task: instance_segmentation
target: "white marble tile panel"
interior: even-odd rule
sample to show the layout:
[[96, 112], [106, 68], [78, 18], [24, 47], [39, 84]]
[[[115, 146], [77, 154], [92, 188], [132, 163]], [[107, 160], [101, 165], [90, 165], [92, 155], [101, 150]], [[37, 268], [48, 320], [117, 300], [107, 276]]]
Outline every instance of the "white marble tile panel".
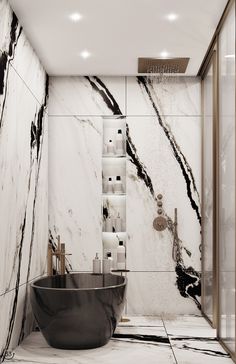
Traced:
[[[7, 90], [5, 96], [5, 100], [2, 104], [2, 112], [0, 136], [0, 163], [2, 171], [0, 178], [1, 189], [0, 194], [0, 232], [0, 236], [3, 248], [0, 269], [0, 292], [2, 293], [14, 287], [18, 276], [20, 284], [40, 274], [45, 263], [45, 252], [47, 232], [47, 206], [46, 201], [47, 191], [47, 155], [43, 148], [47, 146], [47, 136], [44, 132], [44, 126], [47, 122], [45, 118], [40, 118], [40, 105], [19, 77], [13, 68], [9, 66], [7, 82]], [[42, 259], [35, 259], [33, 268], [31, 264], [32, 254]], [[43, 205], [43, 213], [39, 210]], [[33, 130], [37, 134], [31, 135]], [[36, 135], [38, 139], [36, 143]]]
[[102, 202], [102, 119], [98, 117], [97, 118], [61, 117], [49, 117], [49, 225], [51, 240], [56, 244], [56, 236], [60, 235], [62, 240], [66, 245], [66, 251], [73, 254], [68, 259], [67, 266], [69, 270], [92, 271], [92, 261], [97, 251], [101, 257], [102, 249], [102, 218], [101, 214]]
[[196, 304], [191, 297], [182, 297], [176, 283], [176, 272], [131, 272], [127, 274], [128, 278], [127, 299], [128, 315], [155, 315], [180, 314], [184, 314], [187, 312], [190, 314], [200, 314]]
[[136, 115], [140, 116], [157, 115], [152, 103], [153, 101], [160, 115], [179, 115], [192, 116], [201, 115], [200, 98], [200, 80], [196, 77], [186, 77], [178, 76], [176, 77], [169, 77], [166, 81], [162, 82], [158, 81], [157, 78], [153, 78], [151, 82], [145, 77], [140, 77], [140, 80], [136, 77], [127, 77], [127, 115]]
[[29, 285], [25, 284], [15, 290], [15, 289], [0, 297], [0, 306], [1, 304], [0, 317], [1, 326], [0, 335], [0, 358], [2, 359], [5, 355], [6, 350], [13, 351], [18, 344], [25, 337], [30, 334], [34, 326], [34, 320], [31, 307], [29, 300]]
[[[127, 256], [129, 269], [137, 271], [173, 271], [177, 263], [172, 259], [173, 235], [168, 229], [160, 233], [153, 229], [153, 221], [157, 214], [157, 205], [155, 198], [160, 192], [163, 196], [163, 210], [174, 221], [174, 208], [178, 208], [178, 231], [179, 237], [182, 241], [181, 253], [185, 266], [191, 266], [196, 270], [200, 270], [200, 253], [199, 248], [201, 240], [200, 231], [200, 225], [197, 213], [191, 204], [195, 203], [198, 212], [200, 215], [200, 187], [201, 171], [199, 155], [201, 151], [201, 143], [200, 138], [201, 134], [200, 117], [162, 117], [163, 125], [161, 126], [156, 117], [127, 117], [130, 145], [133, 144], [135, 159], [128, 152], [127, 173], [127, 229], [129, 240]], [[146, 177], [140, 176], [140, 170], [146, 173]], [[168, 135], [164, 132], [168, 129]]]
[[92, 116], [109, 115], [125, 113], [125, 77], [101, 77], [97, 78], [92, 76], [86, 77], [79, 76], [81, 77], [50, 77], [50, 92], [49, 115], [62, 115], [66, 116], [71, 115], [85, 115]]

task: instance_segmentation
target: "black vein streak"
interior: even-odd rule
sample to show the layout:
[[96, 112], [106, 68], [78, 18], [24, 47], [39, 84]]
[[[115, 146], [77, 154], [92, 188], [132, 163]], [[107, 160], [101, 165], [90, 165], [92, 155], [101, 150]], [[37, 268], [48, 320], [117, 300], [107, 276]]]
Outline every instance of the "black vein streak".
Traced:
[[[158, 120], [159, 124], [162, 128], [165, 134], [168, 139], [175, 157], [181, 169], [184, 178], [186, 183], [187, 190], [187, 194], [190, 201], [191, 205], [197, 216], [197, 218], [200, 224], [201, 224], [201, 220], [200, 209], [196, 202], [195, 201], [192, 195], [191, 186], [191, 180], [188, 173], [189, 171], [188, 165], [185, 170], [185, 166], [178, 152], [175, 141], [174, 141], [173, 137], [168, 129], [164, 124], [160, 116], [160, 114], [154, 101], [150, 91], [147, 85], [146, 78], [142, 76], [139, 76], [138, 78], [137, 76], [138, 82], [145, 90], [147, 94], [156, 113]], [[194, 184], [194, 189], [195, 187], [195, 182]]]
[[158, 336], [154, 335], [150, 335], [132, 334], [122, 334], [114, 333], [113, 336], [113, 338], [117, 338], [126, 339], [136, 340], [145, 342], [149, 342], [162, 343], [170, 344], [168, 337]]
[[[132, 163], [136, 166], [137, 172], [138, 177], [142, 180], [148, 188], [154, 197], [154, 192], [152, 184], [151, 179], [147, 173], [144, 165], [140, 161], [137, 155], [137, 152], [130, 135], [128, 125], [127, 127], [127, 154], [129, 155], [131, 163]], [[108, 108], [112, 111], [114, 115], [123, 115], [118, 104], [115, 99], [111, 93], [102, 81], [96, 75], [93, 79], [87, 76], [84, 78], [86, 78], [94, 90], [100, 94]]]

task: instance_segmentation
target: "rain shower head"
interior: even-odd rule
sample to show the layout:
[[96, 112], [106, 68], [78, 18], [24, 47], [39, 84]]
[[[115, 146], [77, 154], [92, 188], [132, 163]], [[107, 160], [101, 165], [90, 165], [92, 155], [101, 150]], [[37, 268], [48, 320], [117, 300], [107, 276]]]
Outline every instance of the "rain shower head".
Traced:
[[160, 74], [168, 73], [166, 74], [175, 73], [185, 73], [190, 58], [138, 58], [138, 73], [162, 73]]

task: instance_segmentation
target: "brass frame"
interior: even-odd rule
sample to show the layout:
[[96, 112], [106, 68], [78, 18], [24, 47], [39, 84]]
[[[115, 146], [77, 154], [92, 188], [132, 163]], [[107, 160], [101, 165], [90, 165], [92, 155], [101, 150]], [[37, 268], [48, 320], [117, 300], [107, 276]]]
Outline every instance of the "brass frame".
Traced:
[[[213, 125], [214, 129], [213, 134], [213, 142], [214, 146], [213, 153], [214, 176], [215, 180], [213, 188], [214, 190], [214, 235], [215, 239], [213, 259], [213, 269], [215, 266], [214, 281], [214, 294], [213, 292], [215, 303], [213, 313], [213, 324], [205, 314], [203, 305], [202, 312], [203, 315], [212, 326], [216, 326], [217, 330], [217, 338], [224, 349], [228, 352], [236, 364], [236, 342], [235, 345], [235, 352], [232, 352], [220, 337], [221, 322], [220, 317], [220, 300], [219, 283], [220, 285], [219, 276], [219, 51], [218, 42], [220, 33], [231, 7], [235, 4], [235, 0], [229, 0], [215, 32], [209, 47], [198, 73], [202, 80], [201, 88], [202, 94], [202, 111], [203, 109], [203, 99], [204, 93], [203, 86], [204, 78], [212, 61], [213, 61], [213, 82], [214, 86], [213, 113]], [[204, 259], [202, 259], [202, 271], [204, 275]], [[235, 92], [235, 118], [236, 116], [236, 90]], [[235, 159], [235, 182], [236, 180], [236, 157]], [[236, 312], [236, 295], [235, 297], [235, 314]], [[204, 256], [204, 243], [202, 249], [203, 254]], [[236, 228], [235, 230], [235, 244], [236, 242]], [[235, 250], [235, 264], [236, 262], [236, 248]], [[236, 337], [236, 323], [235, 325], [235, 339]], [[236, 193], [235, 195], [235, 207], [236, 205]], [[235, 283], [236, 281], [236, 269], [235, 271]], [[236, 127], [236, 118], [235, 120], [235, 129]], [[202, 174], [202, 183], [204, 178]], [[204, 188], [203, 182], [201, 187]], [[203, 288], [203, 296], [204, 294], [204, 286]], [[201, 117], [204, 117], [203, 112]], [[236, 82], [235, 84], [235, 91], [236, 89]], [[204, 200], [202, 205], [204, 207]], [[235, 50], [236, 48], [236, 42], [235, 44]], [[202, 156], [204, 159], [204, 154]], [[236, 19], [236, 12], [235, 17]], [[202, 140], [203, 142], [203, 135]], [[235, 147], [236, 149], [236, 142]], [[236, 227], [236, 220], [235, 225]]]
[[[208, 61], [208, 64], [204, 71], [204, 75], [201, 82], [201, 97], [202, 119], [202, 216], [203, 218], [205, 209], [204, 192], [204, 124], [204, 82], [208, 72], [212, 65], [213, 78], [212, 89], [212, 147], [213, 148], [212, 153], [213, 158], [212, 163], [212, 175], [213, 181], [216, 181], [217, 171], [217, 152], [216, 148], [217, 140], [216, 142], [217, 135], [216, 131], [217, 129], [218, 117], [216, 91], [218, 87], [217, 74], [217, 58], [216, 49], [214, 48], [211, 53], [211, 57]], [[212, 197], [213, 202], [212, 229], [212, 237], [213, 251], [212, 258], [213, 280], [213, 305], [212, 320], [205, 312], [204, 304], [205, 290], [204, 280], [202, 279], [202, 313], [203, 315], [211, 325], [212, 327], [216, 328], [217, 314], [217, 307], [216, 303], [217, 299], [217, 283], [218, 283], [216, 271], [217, 242], [218, 236], [217, 238], [216, 227], [218, 226], [217, 219], [217, 206], [216, 208], [217, 200], [217, 187], [215, 182], [213, 186]], [[202, 218], [202, 278], [205, 271], [204, 260], [204, 237], [203, 233], [204, 227], [204, 219]]]

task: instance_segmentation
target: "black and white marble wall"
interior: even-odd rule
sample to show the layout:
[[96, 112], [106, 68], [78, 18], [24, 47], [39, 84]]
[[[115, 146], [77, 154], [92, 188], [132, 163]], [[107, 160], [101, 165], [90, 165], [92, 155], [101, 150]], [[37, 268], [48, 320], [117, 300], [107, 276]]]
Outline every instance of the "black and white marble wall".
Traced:
[[[51, 240], [55, 241], [57, 234], [63, 236], [72, 255], [67, 265], [68, 270], [91, 270], [92, 259], [96, 251], [102, 250], [101, 201], [101, 164], [102, 154], [101, 117], [111, 115], [126, 115], [127, 119], [127, 229], [127, 263], [129, 284], [128, 293], [128, 314], [164, 314], [196, 313], [200, 310], [200, 233], [201, 227], [200, 204], [201, 151], [200, 84], [199, 79], [192, 77], [180, 77], [168, 80], [162, 83], [142, 77], [51, 77], [50, 82], [49, 125], [49, 171], [49, 208]], [[153, 230], [153, 220], [157, 215], [157, 204], [156, 197], [160, 192], [163, 196], [165, 214], [168, 218], [168, 229], [161, 233]], [[174, 208], [178, 208], [178, 237], [173, 245], [173, 228]]]
[[[129, 311], [136, 314], [140, 312], [147, 315], [197, 313], [200, 306], [200, 240], [201, 221], [200, 210], [201, 142], [200, 94], [199, 81], [195, 78], [175, 78], [158, 83], [155, 79], [151, 81], [143, 76], [136, 79], [128, 77], [127, 88], [127, 129], [128, 143], [127, 150], [128, 156], [127, 177], [127, 231], [128, 235], [127, 250], [127, 264], [130, 270], [128, 295]], [[162, 232], [158, 232], [152, 228], [152, 221], [158, 216], [157, 195], [162, 193], [164, 214], [168, 222], [168, 228]], [[174, 211], [177, 207], [178, 227], [178, 237], [174, 242]], [[137, 112], [135, 107], [137, 99]]]
[[1, 247], [0, 266], [0, 356], [2, 361], [6, 355], [7, 351], [13, 348], [32, 330], [33, 318], [29, 304], [28, 283], [45, 272], [45, 268], [48, 231], [47, 190], [47, 117], [48, 79], [44, 70], [37, 56], [30, 45], [16, 16], [12, 11], [6, 0], [0, 0], [0, 141], [0, 243]]

